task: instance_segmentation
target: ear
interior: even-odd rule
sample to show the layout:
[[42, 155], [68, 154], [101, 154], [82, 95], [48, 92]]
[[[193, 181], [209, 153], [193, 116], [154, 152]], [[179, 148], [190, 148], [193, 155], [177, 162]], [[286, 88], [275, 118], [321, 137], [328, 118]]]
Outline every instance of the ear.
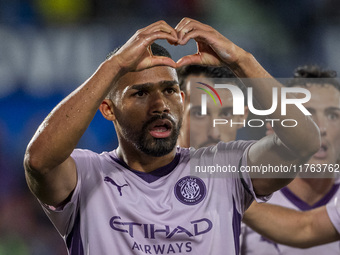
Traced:
[[244, 115], [243, 116], [245, 120], [247, 120], [249, 112], [248, 106], [244, 106]]
[[114, 113], [114, 107], [113, 102], [109, 99], [104, 99], [100, 106], [99, 105], [99, 109], [102, 114], [104, 118], [110, 121], [114, 121], [116, 119]]
[[181, 97], [184, 105], [185, 102], [185, 98], [186, 100], [185, 95], [185, 94], [181, 89], [180, 94], [181, 92]]

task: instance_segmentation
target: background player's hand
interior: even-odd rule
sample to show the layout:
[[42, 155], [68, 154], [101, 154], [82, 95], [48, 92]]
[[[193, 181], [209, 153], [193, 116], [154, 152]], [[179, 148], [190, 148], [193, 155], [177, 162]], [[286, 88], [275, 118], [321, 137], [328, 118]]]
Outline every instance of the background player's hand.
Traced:
[[114, 60], [120, 67], [123, 72], [140, 71], [144, 69], [149, 68], [154, 66], [165, 65], [170, 66], [176, 68], [176, 63], [171, 59], [166, 57], [156, 56], [153, 55], [150, 47], [153, 42], [158, 39], [165, 39], [171, 44], [176, 44], [178, 39], [176, 31], [164, 21], [158, 21], [144, 28], [139, 30], [110, 58], [114, 58]]
[[183, 18], [175, 28], [178, 38], [178, 45], [185, 45], [190, 39], [194, 39], [197, 44], [197, 53], [195, 54], [182, 57], [181, 59], [177, 61], [178, 67], [191, 64], [209, 65], [216, 66], [221, 66], [225, 65], [230, 66], [237, 63], [242, 54], [246, 53], [244, 50], [237, 46], [217, 31], [211, 27], [205, 24], [199, 22], [195, 20], [188, 18]]

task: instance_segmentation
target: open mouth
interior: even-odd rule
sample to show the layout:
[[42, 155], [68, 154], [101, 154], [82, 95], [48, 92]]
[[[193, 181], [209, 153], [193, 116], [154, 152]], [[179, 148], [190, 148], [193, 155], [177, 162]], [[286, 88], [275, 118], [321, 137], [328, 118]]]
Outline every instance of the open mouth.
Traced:
[[326, 144], [322, 143], [320, 148], [319, 151], [314, 154], [313, 157], [318, 159], [322, 159], [326, 158], [327, 154], [327, 152], [328, 148]]
[[155, 138], [166, 138], [170, 136], [171, 135], [172, 127], [172, 122], [166, 119], [160, 119], [162, 120], [157, 120], [151, 124], [151, 126], [149, 129], [149, 133]]

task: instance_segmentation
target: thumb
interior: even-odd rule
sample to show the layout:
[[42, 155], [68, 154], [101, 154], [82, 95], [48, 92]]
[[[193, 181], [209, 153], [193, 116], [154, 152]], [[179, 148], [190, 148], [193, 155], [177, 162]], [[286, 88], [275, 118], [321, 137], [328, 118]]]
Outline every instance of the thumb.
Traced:
[[180, 59], [175, 63], [177, 63], [177, 67], [181, 67], [181, 66], [197, 64], [199, 65], [202, 64], [201, 57], [200, 55], [196, 53], [197, 54], [189, 55], [185, 56]]

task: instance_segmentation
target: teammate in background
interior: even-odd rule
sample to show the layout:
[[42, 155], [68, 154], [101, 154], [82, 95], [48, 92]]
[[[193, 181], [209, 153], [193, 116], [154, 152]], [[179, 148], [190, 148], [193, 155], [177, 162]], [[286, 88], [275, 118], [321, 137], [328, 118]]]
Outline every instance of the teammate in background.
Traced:
[[[162, 20], [139, 30], [118, 50], [108, 60], [104, 61], [90, 78], [61, 102], [42, 123], [27, 148], [24, 161], [27, 182], [31, 190], [39, 199], [45, 211], [65, 240], [70, 254], [137, 254], [144, 253], [221, 254], [238, 254], [241, 216], [254, 198], [266, 196], [285, 185], [294, 177], [293, 173], [279, 175], [274, 179], [256, 179], [247, 173], [231, 173], [225, 178], [210, 178], [203, 176], [192, 176], [190, 165], [219, 165], [250, 166], [264, 164], [301, 164], [317, 151], [320, 145], [319, 131], [312, 120], [295, 107], [291, 107], [285, 117], [296, 119], [300, 126], [288, 130], [280, 126], [275, 127], [275, 135], [265, 137], [259, 142], [238, 141], [190, 151], [176, 146], [183, 115], [183, 92], [180, 91], [175, 68], [193, 64], [219, 66], [227, 66], [239, 77], [270, 78], [269, 74], [264, 70], [251, 54], [238, 47], [211, 27], [191, 19], [184, 18], [174, 29]], [[74, 148], [99, 108], [106, 119], [114, 123], [119, 142], [118, 149], [100, 154]], [[175, 63], [163, 49], [152, 43], [159, 39], [165, 39], [171, 44], [184, 45], [191, 39], [196, 40], [198, 50], [196, 54], [185, 56]], [[272, 87], [282, 86], [272, 78], [265, 83], [253, 78], [248, 85], [253, 87], [254, 95], [264, 109], [271, 107]], [[281, 120], [280, 108], [269, 116]]]
[[[325, 71], [317, 66], [304, 66], [297, 69], [294, 76], [296, 78], [321, 78], [313, 80], [307, 79], [305, 84], [302, 79], [293, 79], [289, 86], [302, 86], [311, 91], [311, 100], [303, 105], [311, 112], [313, 119], [320, 128], [322, 145], [318, 152], [312, 156], [307, 165], [312, 166], [317, 164], [326, 165], [336, 168], [340, 150], [340, 86], [334, 71]], [[340, 198], [339, 179], [333, 177], [330, 173], [322, 171], [317, 178], [310, 178], [310, 174], [302, 173], [289, 184], [280, 190], [274, 193], [268, 203], [303, 211], [310, 210], [330, 203], [334, 203]], [[244, 215], [244, 222], [265, 236], [273, 238], [276, 242], [298, 246], [300, 236], [296, 237], [295, 231], [289, 227], [295, 225], [304, 225], [305, 223], [297, 223], [296, 218], [282, 217], [285, 213], [284, 209], [279, 213], [279, 207], [274, 207], [272, 212], [271, 205], [253, 204]], [[278, 244], [271, 241], [255, 232], [247, 226], [244, 231], [241, 253], [245, 255], [252, 254], [319, 254], [327, 252], [327, 254], [339, 254], [340, 250], [340, 242], [336, 242], [329, 244], [315, 247], [308, 249], [300, 249]], [[328, 239], [326, 235], [321, 239], [313, 244], [315, 237], [308, 244], [308, 246], [314, 246], [325, 242], [325, 239], [334, 241], [334, 229], [330, 228], [332, 239]], [[286, 227], [276, 228], [277, 233], [273, 236], [273, 232], [268, 232], [265, 230], [278, 225]], [[309, 216], [316, 214], [325, 213], [325, 209], [321, 209], [310, 212]], [[262, 220], [257, 220], [256, 215], [260, 215], [267, 221], [264, 225]], [[270, 128], [267, 133], [272, 135], [273, 131]], [[331, 223], [325, 224], [324, 227], [329, 227]], [[298, 233], [302, 233], [306, 228], [305, 228]], [[304, 248], [307, 244], [301, 244]], [[322, 220], [323, 223], [328, 220]]]
[[[215, 128], [212, 127], [212, 119], [224, 119], [239, 123], [247, 119], [248, 111], [247, 105], [244, 108], [245, 115], [238, 115], [234, 116], [232, 113], [233, 101], [230, 91], [225, 89], [216, 89], [223, 102], [223, 106], [215, 106], [212, 100], [207, 100], [207, 116], [201, 116], [201, 90], [190, 91], [192, 87], [205, 87], [195, 82], [195, 86], [189, 82], [195, 80], [214, 86], [211, 82], [212, 79], [219, 79], [223, 78], [229, 80], [229, 82], [236, 78], [235, 74], [227, 67], [206, 66], [198, 65], [189, 65], [178, 68], [177, 72], [179, 80], [180, 89], [184, 92], [185, 96], [183, 122], [178, 142], [179, 146], [184, 147], [190, 147], [198, 148], [216, 144], [220, 141], [227, 142], [236, 140], [237, 130], [243, 125], [219, 125]], [[244, 88], [240, 86], [242, 90]]]
[[[308, 248], [340, 240], [340, 202], [338, 198], [324, 206], [312, 210], [304, 211], [300, 211], [268, 203], [259, 203], [253, 202], [244, 215], [243, 222], [265, 237], [275, 242], [299, 248]], [[327, 255], [329, 250], [325, 249]], [[306, 252], [305, 254], [310, 254], [310, 252]]]

